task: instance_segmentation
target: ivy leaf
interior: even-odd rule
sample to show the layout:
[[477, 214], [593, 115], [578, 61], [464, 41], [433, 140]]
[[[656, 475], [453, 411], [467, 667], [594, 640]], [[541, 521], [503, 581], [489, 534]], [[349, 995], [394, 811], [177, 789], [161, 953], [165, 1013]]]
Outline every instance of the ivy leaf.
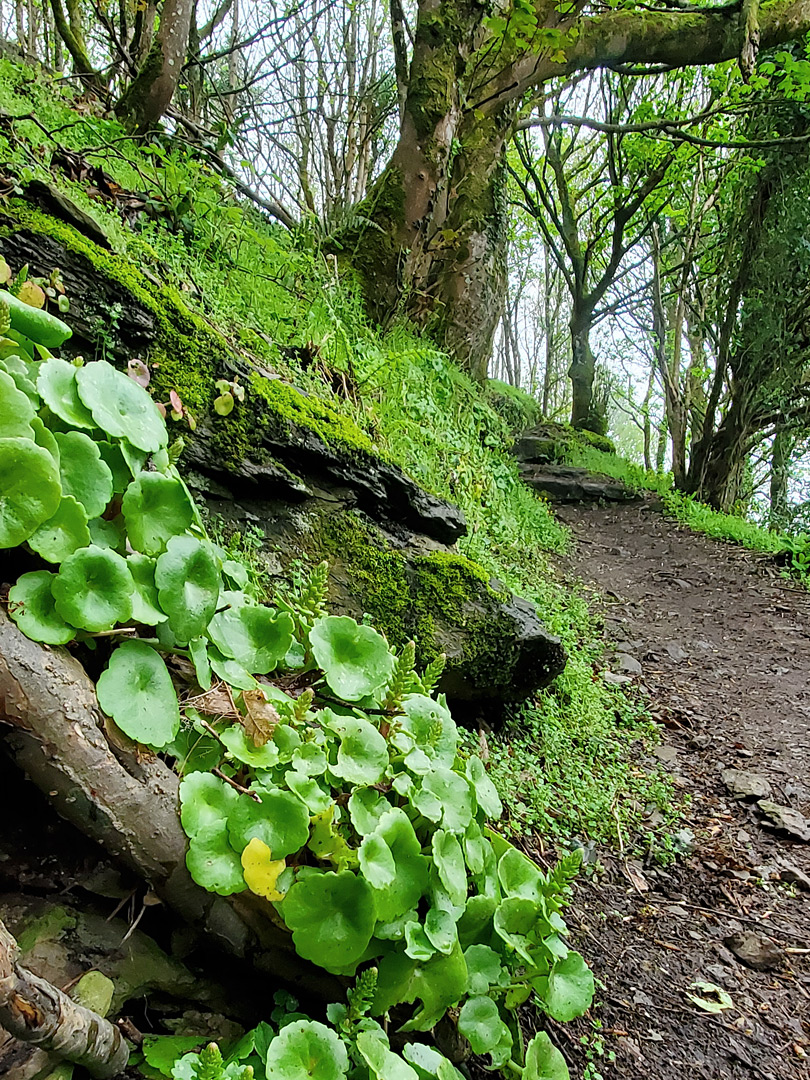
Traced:
[[113, 481], [111, 471], [102, 459], [96, 443], [86, 435], [77, 431], [55, 434], [60, 456], [60, 472], [63, 494], [73, 496], [84, 506], [88, 518], [98, 517], [104, 512], [113, 495]]
[[127, 441], [140, 450], [151, 453], [166, 445], [168, 438], [165, 423], [153, 400], [145, 390], [104, 360], [88, 364], [77, 370], [76, 379], [79, 397], [83, 405], [90, 410], [95, 424], [108, 434]]
[[394, 668], [395, 660], [384, 638], [371, 627], [359, 624], [352, 618], [345, 616], [328, 616], [316, 621], [310, 633], [310, 642], [316, 662], [324, 671], [327, 683], [337, 696], [348, 701], [355, 701], [372, 694], [387, 682]]
[[100, 706], [132, 740], [158, 748], [165, 746], [176, 737], [180, 726], [180, 716], [176, 693], [164, 661], [154, 649], [140, 641], [128, 641], [119, 646], [112, 654], [107, 668], [100, 677], [96, 688]]
[[321, 712], [322, 721], [340, 736], [341, 740], [337, 756], [337, 762], [331, 771], [351, 784], [369, 786], [380, 782], [389, 763], [388, 747], [384, 738], [376, 728], [366, 720], [356, 717], [341, 717], [326, 709]]
[[[158, 473], [141, 472], [127, 490], [122, 500], [122, 510], [131, 544], [137, 550], [150, 555], [159, 555], [173, 537], [184, 534], [194, 520], [194, 509], [185, 487], [179, 479]], [[129, 379], [130, 385], [135, 386]]]
[[294, 626], [291, 616], [287, 613], [279, 613], [269, 607], [245, 604], [218, 613], [212, 618], [207, 631], [210, 638], [224, 655], [233, 659], [246, 670], [258, 674], [266, 674], [274, 670], [286, 656], [292, 642]]
[[526, 1049], [524, 1073], [524, 1080], [570, 1080], [569, 1070], [562, 1054], [554, 1045], [546, 1032], [540, 1032], [531, 1040]]
[[594, 981], [593, 974], [580, 954], [574, 951], [569, 951], [566, 958], [556, 961], [547, 978], [532, 980], [547, 1012], [552, 1018], [561, 1022], [567, 1022], [583, 1014], [591, 1005], [594, 992]]
[[233, 847], [240, 851], [256, 836], [269, 847], [274, 859], [280, 859], [298, 851], [308, 842], [310, 821], [308, 810], [294, 794], [275, 788], [256, 788], [261, 801], [257, 802], [245, 795], [240, 795], [228, 816], [228, 833]]
[[266, 1073], [267, 1080], [341, 1080], [348, 1073], [349, 1061], [346, 1048], [336, 1033], [319, 1022], [307, 1020], [298, 1020], [284, 1026], [268, 1046]]
[[380, 962], [377, 986], [372, 1011], [373, 1015], [382, 1015], [398, 1004], [421, 1001], [421, 1007], [411, 1019], [401, 1027], [402, 1031], [428, 1031], [438, 1022], [447, 1010], [458, 1002], [465, 992], [467, 984], [467, 969], [461, 949], [457, 946], [449, 956], [438, 955], [425, 963], [411, 960], [403, 953], [395, 953], [384, 956]]
[[52, 357], [40, 364], [37, 380], [37, 388], [42, 399], [54, 415], [71, 427], [89, 429], [96, 427], [92, 414], [79, 397], [76, 378], [77, 368], [64, 360]]
[[116, 553], [91, 544], [68, 557], [62, 564], [52, 587], [57, 612], [68, 622], [87, 631], [96, 632], [107, 630], [130, 619], [132, 612], [133, 581], [125, 560]]
[[509, 1029], [501, 1018], [497, 1004], [489, 997], [480, 996], [468, 999], [461, 1010], [458, 1021], [458, 1029], [468, 1040], [475, 1054], [491, 1053], [493, 1065], [502, 1065], [509, 1059], [513, 1040]]
[[273, 860], [270, 848], [255, 836], [241, 852], [241, 862], [245, 881], [252, 892], [272, 902], [280, 902], [285, 895], [277, 889], [278, 878], [287, 866], [284, 859]]
[[169, 540], [165, 552], [156, 560], [155, 579], [161, 608], [169, 616], [169, 626], [179, 642], [184, 643], [203, 634], [214, 613], [220, 590], [220, 577], [219, 568], [210, 546], [190, 536], [174, 536]]
[[61, 499], [61, 488], [57, 466], [50, 454], [28, 438], [0, 438], [0, 548], [13, 548], [27, 540], [39, 526], [54, 515]]
[[298, 954], [329, 971], [343, 973], [361, 960], [372, 937], [375, 921], [374, 899], [369, 884], [349, 870], [338, 873], [328, 872], [299, 879], [290, 889], [281, 906], [281, 913], [287, 925], [293, 932], [293, 941]]
[[75, 636], [75, 628], [66, 624], [56, 611], [50, 586], [56, 577], [53, 573], [44, 570], [23, 574], [9, 592], [9, 613], [14, 622], [25, 635], [31, 639], [53, 645], [66, 644]]
[[357, 1049], [369, 1068], [376, 1080], [419, 1080], [418, 1073], [398, 1055], [391, 1051], [387, 1038], [382, 1032], [362, 1031], [357, 1035], [356, 1042]]
[[62, 561], [79, 549], [89, 546], [91, 539], [86, 511], [83, 506], [72, 496], [64, 496], [61, 501], [55, 514], [46, 522], [39, 526], [29, 539], [29, 546], [47, 561], [57, 563]]
[[225, 829], [228, 816], [239, 797], [238, 793], [221, 779], [210, 773], [196, 772], [182, 779], [179, 790], [181, 806], [181, 822], [187, 835], [192, 838], [205, 831], [216, 827]]
[[410, 821], [401, 808], [390, 808], [382, 817], [374, 834], [386, 843], [391, 852], [396, 868], [395, 878], [388, 886], [374, 888], [374, 892], [377, 915], [381, 922], [390, 922], [416, 906], [427, 889], [428, 881], [428, 861], [421, 853], [421, 845]]

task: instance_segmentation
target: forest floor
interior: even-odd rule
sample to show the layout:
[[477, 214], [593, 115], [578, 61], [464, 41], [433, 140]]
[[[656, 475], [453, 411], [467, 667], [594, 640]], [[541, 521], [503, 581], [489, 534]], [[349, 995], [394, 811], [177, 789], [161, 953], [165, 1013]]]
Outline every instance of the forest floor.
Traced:
[[[688, 851], [669, 865], [626, 857], [624, 852], [596, 851], [601, 870], [581, 880], [569, 921], [579, 946], [604, 984], [591, 1020], [553, 1029], [575, 1075], [673, 1080], [688, 1076], [710, 1080], [808, 1077], [810, 1068], [810, 824], [789, 811], [810, 813], [810, 594], [782, 578], [773, 562], [743, 549], [698, 535], [670, 522], [649, 503], [615, 507], [564, 507], [559, 515], [572, 529], [576, 546], [565, 571], [593, 589], [612, 651], [612, 676], [633, 679], [663, 731], [656, 753], [687, 800], [682, 841]], [[693, 987], [704, 982], [724, 991], [731, 1006], [713, 1014], [695, 1004], [688, 995], [720, 1004], [717, 989]], [[783, 809], [770, 810], [788, 828], [776, 829], [754, 797], [758, 793]], [[748, 797], [734, 797], [732, 787], [749, 790]]]

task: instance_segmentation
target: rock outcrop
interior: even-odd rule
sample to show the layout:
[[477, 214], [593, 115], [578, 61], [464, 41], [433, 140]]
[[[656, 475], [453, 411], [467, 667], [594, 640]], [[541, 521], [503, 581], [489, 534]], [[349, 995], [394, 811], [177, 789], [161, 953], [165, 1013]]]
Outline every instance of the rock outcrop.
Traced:
[[[194, 431], [177, 424], [187, 445], [180, 464], [191, 487], [222, 520], [225, 531], [261, 537], [261, 558], [270, 579], [287, 580], [291, 566], [329, 559], [331, 610], [359, 616], [367, 612], [397, 647], [414, 638], [422, 665], [444, 651], [449, 659], [441, 688], [456, 700], [490, 706], [505, 701], [519, 701], [550, 681], [564, 668], [566, 657], [560, 642], [546, 630], [532, 606], [491, 580], [482, 568], [452, 548], [467, 529], [461, 510], [424, 489], [380, 452], [369, 436], [327, 400], [281, 379], [267, 361], [228, 340], [185, 304], [182, 294], [100, 246], [63, 212], [56, 218], [52, 207], [15, 200], [0, 212], [0, 252], [14, 269], [27, 262], [33, 274], [46, 275], [59, 266], [70, 300], [71, 350], [88, 358], [100, 355], [123, 366], [133, 355], [149, 362], [155, 398], [166, 401], [174, 390], [198, 421]], [[225, 418], [214, 411], [215, 380], [238, 378], [246, 396]]]

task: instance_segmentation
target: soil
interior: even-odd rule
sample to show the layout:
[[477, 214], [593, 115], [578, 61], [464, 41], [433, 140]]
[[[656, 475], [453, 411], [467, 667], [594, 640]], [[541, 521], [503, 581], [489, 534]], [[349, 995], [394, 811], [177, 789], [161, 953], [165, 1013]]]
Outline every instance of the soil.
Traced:
[[[575, 1025], [555, 1025], [550, 1032], [570, 1063], [572, 1076], [654, 1080], [810, 1077], [810, 892], [784, 880], [797, 870], [810, 877], [810, 844], [772, 829], [754, 798], [735, 798], [720, 774], [729, 769], [757, 774], [771, 786], [770, 801], [810, 815], [810, 593], [783, 578], [773, 560], [691, 532], [668, 521], [650, 502], [631, 506], [569, 506], [559, 510], [577, 542], [566, 569], [593, 590], [613, 653], [610, 676], [632, 679], [663, 731], [656, 755], [672, 773], [677, 791], [688, 798], [680, 843], [688, 850], [670, 866], [615, 851], [598, 851], [595, 873], [582, 879], [568, 920], [581, 950], [604, 985], [590, 1015]], [[756, 971], [735, 957], [726, 939], [750, 931], [768, 969]], [[732, 1006], [711, 1014], [692, 1002], [689, 994], [718, 1002], [717, 990], [691, 988], [699, 981], [725, 990]]]

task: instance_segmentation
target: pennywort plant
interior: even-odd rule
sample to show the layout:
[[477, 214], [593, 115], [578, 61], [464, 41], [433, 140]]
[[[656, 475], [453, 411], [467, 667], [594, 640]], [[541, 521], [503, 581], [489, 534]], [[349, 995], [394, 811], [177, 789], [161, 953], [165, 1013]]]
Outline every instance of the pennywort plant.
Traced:
[[[588, 1009], [594, 980], [582, 957], [568, 948], [561, 912], [579, 861], [573, 854], [547, 875], [490, 826], [502, 813], [501, 801], [480, 758], [459, 753], [460, 736], [443, 696], [435, 696], [441, 665], [417, 673], [412, 643], [397, 653], [373, 627], [326, 612], [326, 566], [270, 607], [257, 600], [247, 568], [211, 540], [177, 466], [163, 417], [143, 385], [101, 360], [85, 364], [57, 359], [40, 341], [64, 339], [68, 328], [43, 312], [21, 312], [6, 303], [0, 343], [0, 548], [26, 546], [43, 560], [43, 568], [23, 574], [9, 591], [9, 613], [25, 635], [50, 645], [78, 641], [110, 655], [96, 685], [99, 704], [128, 737], [170, 757], [180, 775], [180, 819], [189, 839], [187, 866], [198, 885], [221, 896], [250, 891], [273, 905], [299, 956], [335, 975], [358, 978], [358, 996], [330, 1009], [331, 1028], [303, 1017], [279, 1025], [262, 1066], [269, 1080], [456, 1077], [455, 1068], [418, 1040], [397, 1056], [380, 1023], [388, 1017], [401, 1033], [428, 1032], [450, 1011], [475, 1054], [489, 1054], [493, 1066], [528, 1080], [565, 1076], [564, 1062], [543, 1035], [524, 1050], [516, 1010], [532, 996], [555, 1020], [568, 1021]], [[208, 1051], [176, 1076], [215, 1078], [218, 1058]], [[248, 1075], [220, 1061], [229, 1080]]]

